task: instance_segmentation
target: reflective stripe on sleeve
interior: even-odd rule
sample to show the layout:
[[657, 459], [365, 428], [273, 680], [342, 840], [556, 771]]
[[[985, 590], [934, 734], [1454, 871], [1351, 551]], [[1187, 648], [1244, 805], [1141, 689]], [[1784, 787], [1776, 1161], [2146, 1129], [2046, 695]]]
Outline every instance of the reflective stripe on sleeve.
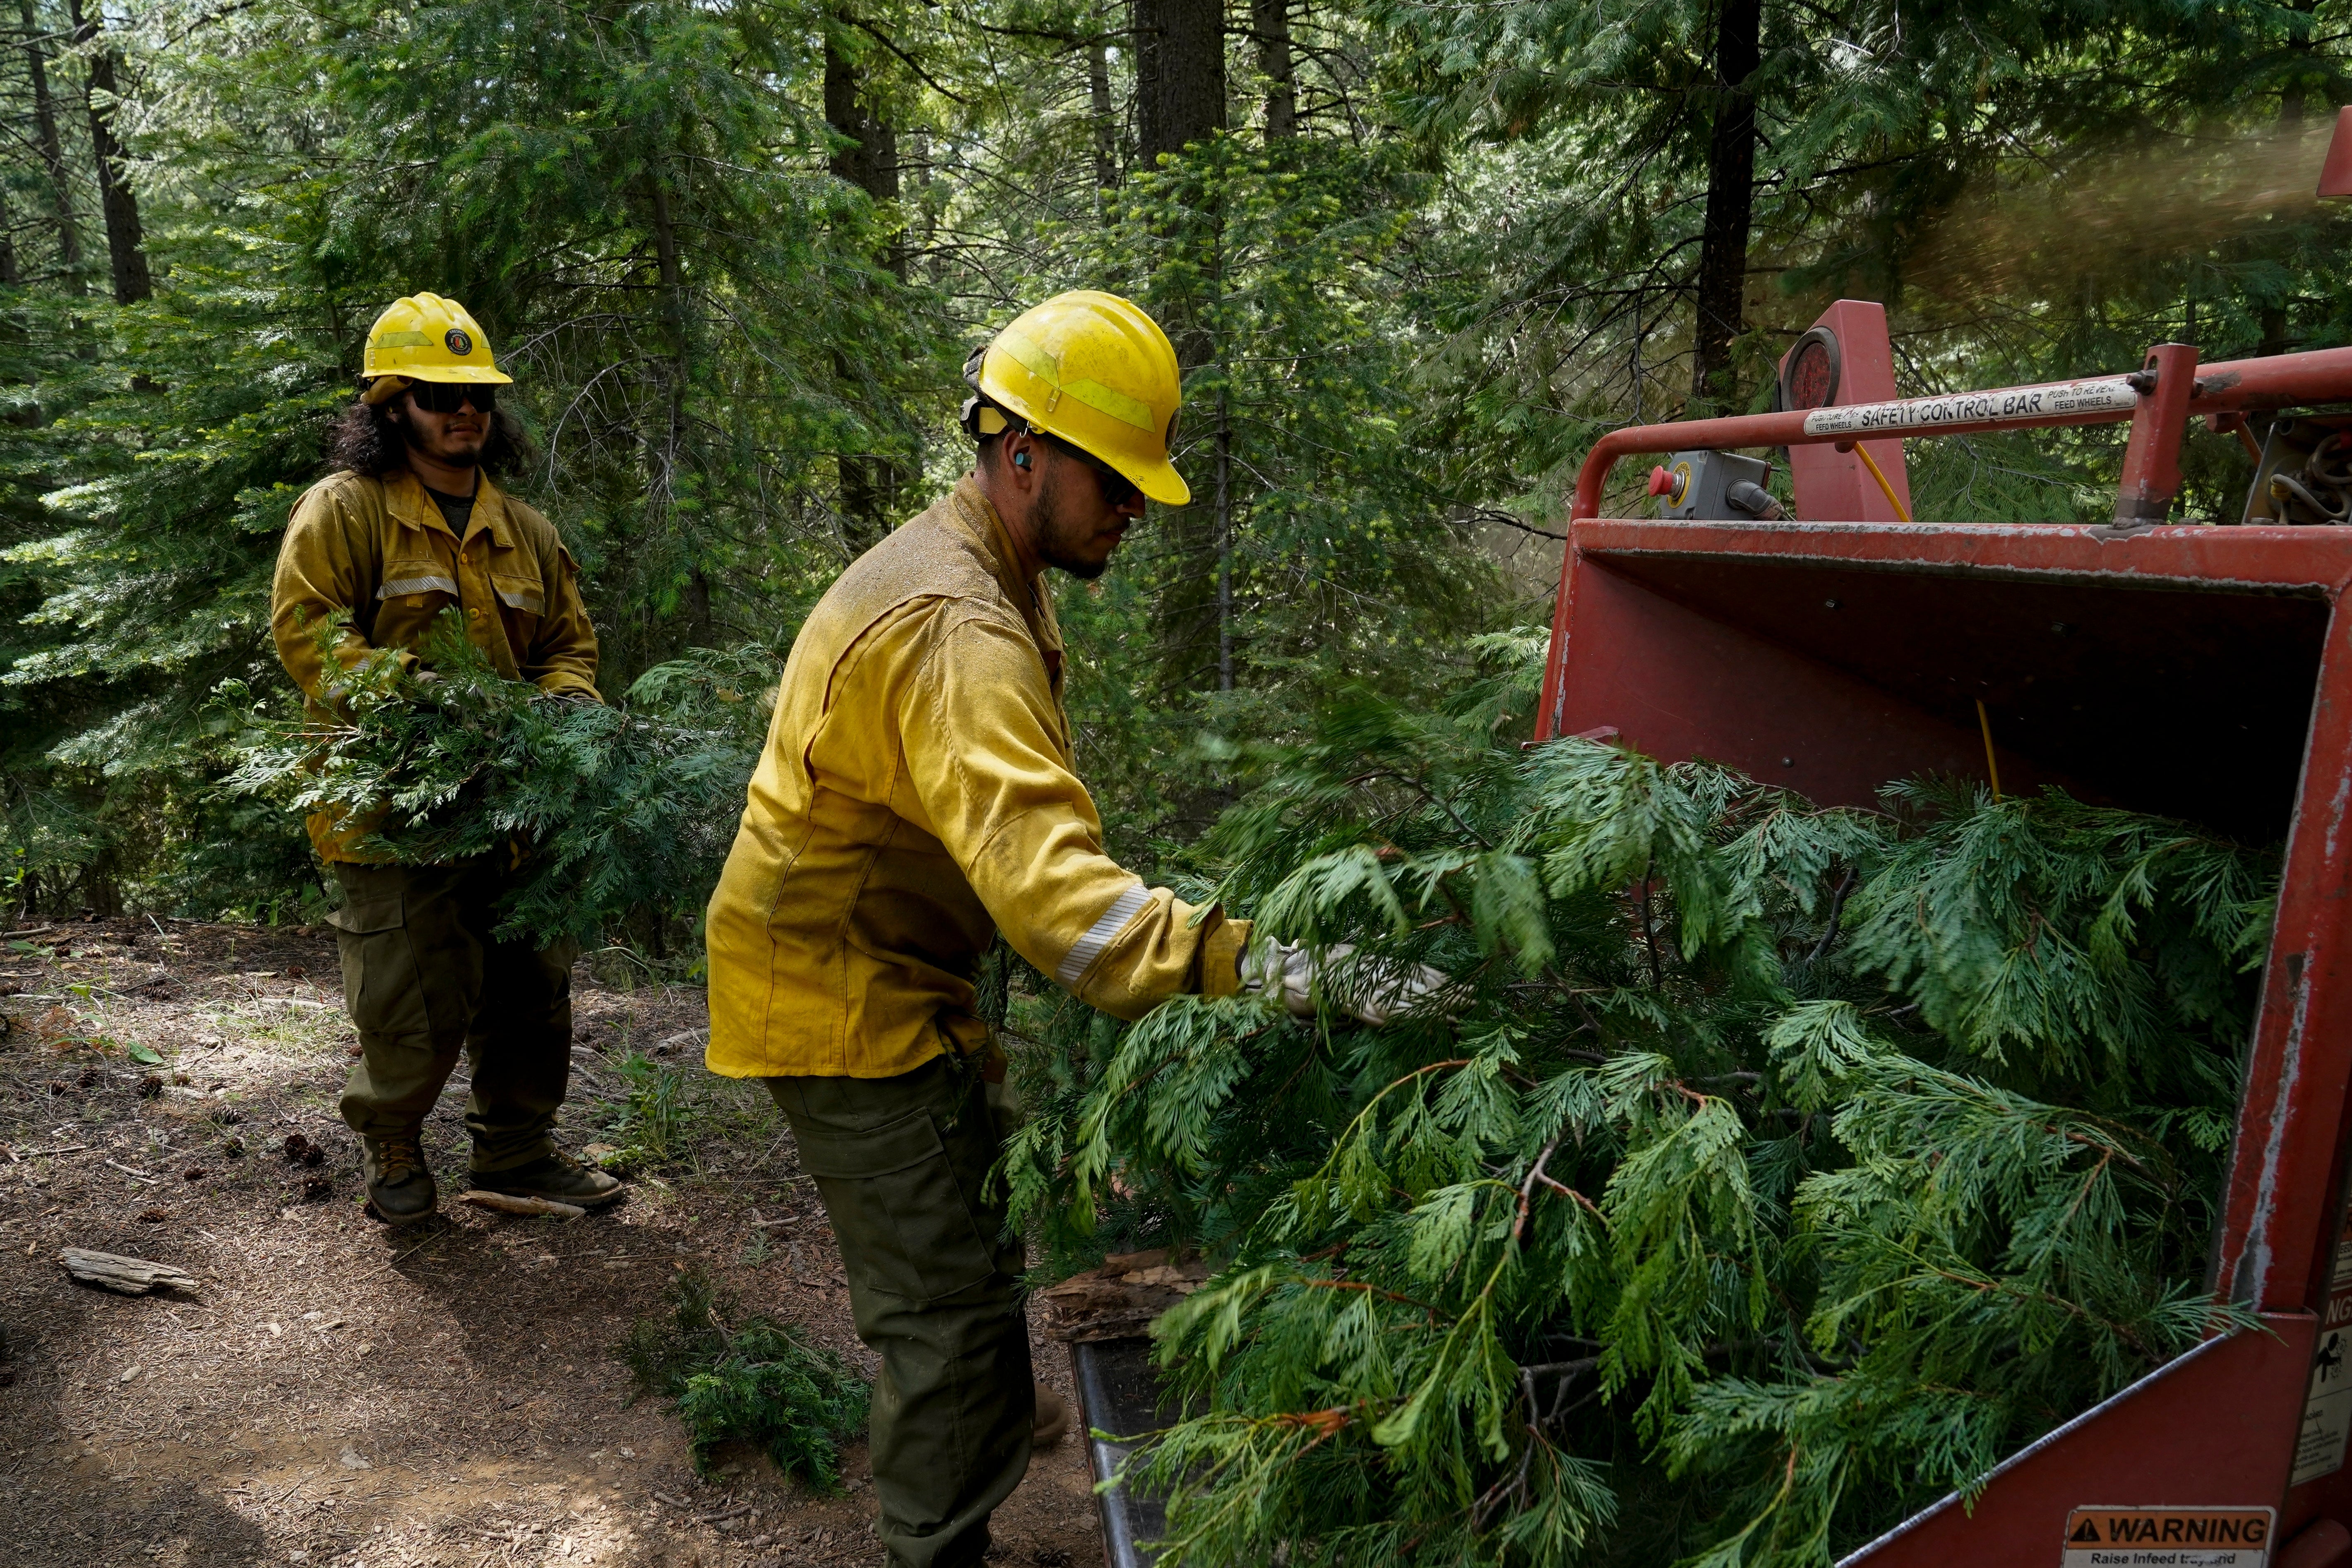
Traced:
[[1148, 890], [1139, 883], [1125, 890], [1072, 948], [1055, 972], [1055, 982], [1074, 991], [1088, 969], [1121, 930], [1149, 901]]

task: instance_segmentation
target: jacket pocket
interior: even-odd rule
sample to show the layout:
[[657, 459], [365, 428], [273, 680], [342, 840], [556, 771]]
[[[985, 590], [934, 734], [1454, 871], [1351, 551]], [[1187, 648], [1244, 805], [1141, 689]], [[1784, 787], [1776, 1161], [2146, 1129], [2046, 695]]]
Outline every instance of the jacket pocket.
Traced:
[[491, 584], [499, 599], [508, 609], [536, 616], [544, 615], [545, 598], [542, 584], [538, 577], [518, 575], [493, 572]]
[[846, 1270], [859, 1285], [919, 1302], [935, 1301], [982, 1283], [996, 1271], [996, 1263], [931, 1113], [920, 1111], [882, 1127], [851, 1135], [803, 1134], [798, 1139], [803, 1165], [816, 1180], [842, 1247]]
[[[375, 597], [385, 603], [404, 599], [413, 601], [409, 607], [418, 609], [438, 609], [442, 604], [457, 598], [461, 589], [446, 564], [432, 556], [390, 558], [385, 562], [383, 579]], [[424, 595], [445, 595], [445, 600], [427, 605], [424, 600]]]
[[492, 588], [509, 634], [509, 641], [519, 662], [536, 663], [536, 651], [544, 619], [545, 595], [538, 577], [521, 577], [493, 572], [491, 575]]

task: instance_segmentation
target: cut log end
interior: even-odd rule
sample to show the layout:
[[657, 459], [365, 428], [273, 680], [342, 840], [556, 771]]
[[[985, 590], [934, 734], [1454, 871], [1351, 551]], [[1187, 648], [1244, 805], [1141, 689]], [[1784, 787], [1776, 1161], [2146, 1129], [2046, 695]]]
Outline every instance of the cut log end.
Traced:
[[582, 1206], [535, 1197], [519, 1196], [479, 1190], [470, 1190], [461, 1194], [461, 1201], [478, 1207], [506, 1214], [529, 1216], [544, 1216], [566, 1219], [583, 1217], [587, 1211]]
[[70, 1247], [60, 1249], [57, 1259], [73, 1279], [122, 1294], [146, 1294], [161, 1289], [194, 1291], [200, 1288], [197, 1279], [173, 1267], [125, 1256]]

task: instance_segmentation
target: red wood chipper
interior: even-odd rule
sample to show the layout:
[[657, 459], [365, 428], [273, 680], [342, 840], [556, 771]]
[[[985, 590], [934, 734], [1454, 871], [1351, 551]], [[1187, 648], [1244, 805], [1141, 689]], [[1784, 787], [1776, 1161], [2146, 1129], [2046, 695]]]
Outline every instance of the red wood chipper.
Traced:
[[[1666, 760], [1707, 756], [1826, 803], [1868, 805], [1885, 782], [1924, 773], [1986, 776], [2012, 794], [2055, 783], [2086, 800], [2184, 817], [2249, 839], [2285, 838], [2285, 866], [2211, 1267], [2214, 1289], [2259, 1311], [2265, 1328], [2214, 1337], [2008, 1459], [1969, 1505], [1949, 1497], [1844, 1560], [1853, 1565], [2159, 1563], [2282, 1568], [2352, 1564], [2352, 1226], [2346, 1211], [2352, 1097], [2352, 415], [2324, 412], [2352, 402], [2352, 348], [2200, 365], [2194, 345], [2159, 343], [2128, 374], [1937, 397], [1895, 399], [1884, 310], [1841, 300], [1781, 360], [1778, 412], [1615, 430], [1596, 444], [1578, 478], [1538, 735], [1602, 734]], [[1911, 521], [1905, 440], [2127, 421], [2130, 428], [2112, 521], [2094, 526]], [[2189, 420], [2244, 441], [2256, 470], [2244, 512], [2204, 525], [2170, 525]], [[1650, 520], [1600, 515], [1612, 468], [1653, 454]], [[1738, 452], [1786, 447], [1795, 500], [1787, 517], [1761, 482], [1768, 464]], [[2329, 154], [2321, 195], [2352, 195], [2352, 109]]]

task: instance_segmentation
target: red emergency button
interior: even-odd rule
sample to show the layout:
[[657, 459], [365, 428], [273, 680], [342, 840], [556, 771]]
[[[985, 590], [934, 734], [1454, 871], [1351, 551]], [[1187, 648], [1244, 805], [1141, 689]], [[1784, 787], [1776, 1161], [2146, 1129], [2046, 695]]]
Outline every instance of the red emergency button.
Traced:
[[1675, 488], [1674, 475], [1664, 466], [1654, 466], [1648, 476], [1647, 495], [1656, 497], [1669, 494]]

